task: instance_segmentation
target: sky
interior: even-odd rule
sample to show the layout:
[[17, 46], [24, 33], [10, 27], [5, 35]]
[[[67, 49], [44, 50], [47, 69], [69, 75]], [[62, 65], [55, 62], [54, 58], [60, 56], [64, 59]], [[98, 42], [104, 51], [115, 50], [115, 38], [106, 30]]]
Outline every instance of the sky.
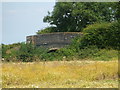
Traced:
[[[33, 35], [35, 35], [37, 31], [46, 27], [50, 25], [48, 23], [44, 23], [43, 20], [44, 16], [46, 16], [48, 11], [52, 11], [55, 4], [55, 2], [3, 2], [2, 5], [2, 43], [5, 44], [10, 44], [15, 43], [22, 42], [26, 41], [26, 36]], [[0, 6], [1, 8], [1, 3]], [[0, 16], [1, 18], [1, 14]]]
[[0, 1], [0, 44], [2, 41], [2, 3]]

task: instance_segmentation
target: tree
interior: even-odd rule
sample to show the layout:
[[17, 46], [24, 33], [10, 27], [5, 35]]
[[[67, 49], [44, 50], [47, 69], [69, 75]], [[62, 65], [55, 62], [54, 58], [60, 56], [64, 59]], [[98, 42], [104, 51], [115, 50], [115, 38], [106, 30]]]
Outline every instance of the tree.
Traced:
[[50, 24], [55, 26], [58, 32], [78, 32], [82, 30], [84, 28], [89, 24], [92, 24], [96, 22], [111, 22], [115, 20], [116, 20], [115, 13], [116, 13], [116, 9], [115, 7], [116, 3], [114, 2], [101, 2], [103, 3], [97, 2], [56, 2], [56, 6], [55, 4], [54, 9], [51, 13], [49, 12], [48, 11], [48, 15], [44, 17], [43, 21], [46, 22], [50, 23]]
[[48, 33], [57, 32], [56, 27], [54, 27], [50, 26], [52, 27], [47, 27], [43, 29], [39, 30], [37, 30], [39, 31], [35, 33], [40, 34]]
[[118, 2], [115, 6], [116, 10], [116, 14], [115, 15], [118, 21], [120, 22], [120, 2]]

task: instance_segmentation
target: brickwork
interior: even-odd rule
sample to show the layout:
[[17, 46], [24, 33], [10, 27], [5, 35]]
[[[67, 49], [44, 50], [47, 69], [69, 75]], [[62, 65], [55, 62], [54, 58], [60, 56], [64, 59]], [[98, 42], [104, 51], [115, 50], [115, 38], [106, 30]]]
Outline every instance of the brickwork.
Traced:
[[65, 46], [70, 44], [73, 38], [80, 35], [81, 37], [82, 35], [83, 34], [76, 32], [60, 32], [58, 33], [54, 33], [42, 34], [30, 36], [27, 36], [27, 41], [26, 39], [27, 43], [31, 43], [30, 42], [35, 45], [38, 46], [42, 46], [48, 48], [61, 48]]

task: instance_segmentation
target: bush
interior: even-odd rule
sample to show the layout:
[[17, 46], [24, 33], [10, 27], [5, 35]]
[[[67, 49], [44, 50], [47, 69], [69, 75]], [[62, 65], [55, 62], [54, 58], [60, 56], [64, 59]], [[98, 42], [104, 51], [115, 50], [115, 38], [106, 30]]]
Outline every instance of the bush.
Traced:
[[29, 44], [21, 43], [21, 45], [19, 49], [19, 51], [18, 49], [16, 53], [17, 55], [16, 56], [18, 60], [25, 62], [31, 61], [35, 60], [33, 58], [34, 54], [33, 50], [34, 52], [34, 46], [31, 44]]
[[80, 51], [78, 53], [79, 58], [82, 59], [90, 59], [95, 56], [95, 54], [100, 50], [95, 46], [90, 46], [88, 47], [83, 48], [85, 49], [80, 49]]
[[118, 60], [118, 51], [113, 49], [100, 49], [95, 46], [88, 46], [90, 47], [85, 47], [85, 48], [80, 50], [77, 55], [78, 55], [78, 58], [81, 59], [85, 59], [96, 60], [107, 61], [114, 60]]
[[57, 32], [56, 27], [51, 27], [53, 26], [49, 27], [45, 27], [47, 28], [41, 30], [37, 32], [37, 34], [41, 34], [48, 33]]
[[16, 52], [18, 49], [20, 45], [20, 43], [13, 43], [15, 44], [10, 44], [8, 45], [2, 44], [2, 58], [6, 59], [4, 60], [7, 61], [16, 61], [16, 54], [17, 56]]
[[119, 49], [120, 43], [120, 38], [119, 40], [120, 36], [120, 29], [119, 31], [120, 26], [118, 22], [107, 23], [105, 23], [107, 22], [103, 23], [99, 24], [101, 23], [90, 25], [83, 30], [84, 35], [81, 39], [79, 43], [80, 43], [80, 46], [81, 48], [86, 47], [90, 45], [95, 45], [99, 48], [110, 48]]

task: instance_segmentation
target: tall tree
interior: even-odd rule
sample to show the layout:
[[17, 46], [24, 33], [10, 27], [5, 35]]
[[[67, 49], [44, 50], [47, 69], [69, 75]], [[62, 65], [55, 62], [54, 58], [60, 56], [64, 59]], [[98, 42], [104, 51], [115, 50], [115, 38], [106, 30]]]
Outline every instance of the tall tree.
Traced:
[[110, 22], [114, 20], [116, 20], [115, 14], [116, 12], [115, 3], [111, 2], [101, 2], [103, 3], [97, 2], [56, 2], [56, 6], [55, 4], [54, 9], [52, 12], [48, 12], [48, 15], [44, 17], [43, 21], [46, 22], [50, 23], [50, 24], [55, 26], [59, 33], [60, 32], [74, 32], [74, 31], [78, 32], [82, 30], [84, 28], [89, 24], [92, 24], [96, 22], [100, 22], [105, 21]]

